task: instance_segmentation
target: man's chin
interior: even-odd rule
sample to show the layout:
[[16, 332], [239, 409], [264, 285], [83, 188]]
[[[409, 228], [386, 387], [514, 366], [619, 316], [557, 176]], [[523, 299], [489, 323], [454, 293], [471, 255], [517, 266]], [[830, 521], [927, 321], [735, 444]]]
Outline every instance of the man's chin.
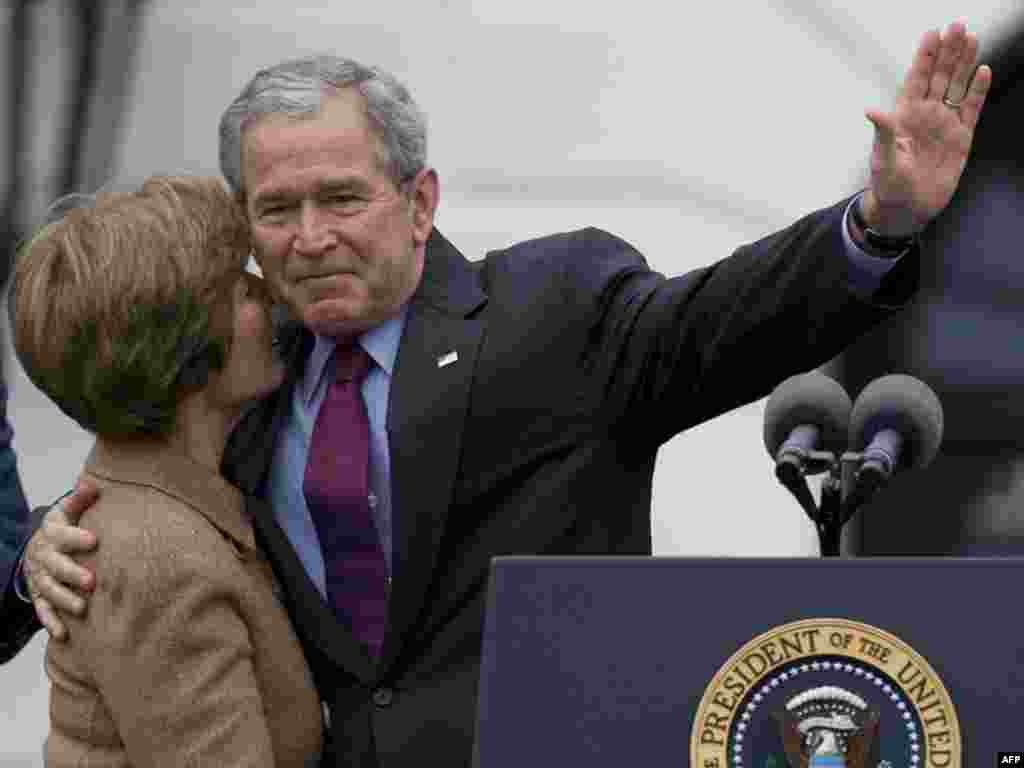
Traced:
[[360, 319], [351, 302], [340, 300], [326, 300], [317, 302], [306, 308], [303, 314], [303, 322], [310, 331], [319, 335], [337, 337], [358, 335], [363, 329]]

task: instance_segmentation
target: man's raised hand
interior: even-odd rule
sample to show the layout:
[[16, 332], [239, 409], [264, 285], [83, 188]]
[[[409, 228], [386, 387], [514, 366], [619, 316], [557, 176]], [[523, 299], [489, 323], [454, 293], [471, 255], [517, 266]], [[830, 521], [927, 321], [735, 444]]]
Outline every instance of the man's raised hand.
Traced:
[[870, 160], [871, 184], [862, 201], [862, 210], [867, 224], [883, 234], [896, 236], [916, 233], [948, 205], [958, 185], [972, 145], [975, 129], [992, 81], [992, 73], [988, 66], [976, 66], [978, 43], [975, 35], [968, 32], [964, 23], [958, 21], [950, 24], [943, 33], [933, 29], [923, 36], [892, 111], [866, 110], [866, 116], [875, 125], [875, 138]]

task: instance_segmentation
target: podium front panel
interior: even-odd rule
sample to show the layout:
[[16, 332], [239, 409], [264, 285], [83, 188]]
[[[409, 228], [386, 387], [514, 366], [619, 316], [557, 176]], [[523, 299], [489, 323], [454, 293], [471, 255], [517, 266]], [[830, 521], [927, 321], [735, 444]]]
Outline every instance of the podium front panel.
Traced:
[[[787, 744], [792, 762], [799, 762], [782, 720], [789, 718], [793, 737], [805, 739], [805, 753], [826, 736], [841, 743], [830, 762], [821, 757], [817, 765], [849, 765], [877, 758], [870, 768], [933, 768], [995, 765], [998, 751], [1024, 750], [1024, 621], [1018, 599], [1024, 586], [1024, 559], [914, 559], [578, 558], [507, 557], [495, 559], [492, 568], [481, 671], [477, 748], [480, 767], [669, 765], [690, 766], [695, 719], [700, 715], [709, 747], [725, 737], [725, 716], [731, 718], [729, 745], [694, 768], [787, 768]], [[849, 710], [861, 726], [875, 716], [874, 730], [843, 728], [840, 704], [812, 717], [828, 697], [852, 700]], [[951, 762], [944, 709], [934, 687], [952, 702], [960, 754]], [[845, 633], [847, 651], [841, 653], [845, 626], [881, 629], [881, 641], [865, 630]]]

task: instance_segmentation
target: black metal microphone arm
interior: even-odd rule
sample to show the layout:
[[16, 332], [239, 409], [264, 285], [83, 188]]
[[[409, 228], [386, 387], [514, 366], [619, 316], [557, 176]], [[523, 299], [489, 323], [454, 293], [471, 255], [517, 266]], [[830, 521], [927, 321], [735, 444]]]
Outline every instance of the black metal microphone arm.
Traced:
[[[775, 474], [780, 483], [791, 492], [815, 526], [823, 557], [840, 557], [842, 530], [860, 507], [867, 503], [888, 479], [892, 468], [888, 472], [876, 470], [872, 457], [864, 453], [847, 451], [838, 458], [832, 452], [808, 450], [796, 447], [784, 447], [779, 453], [776, 463]], [[821, 485], [820, 503], [816, 503], [806, 478], [811, 475], [827, 473]]]

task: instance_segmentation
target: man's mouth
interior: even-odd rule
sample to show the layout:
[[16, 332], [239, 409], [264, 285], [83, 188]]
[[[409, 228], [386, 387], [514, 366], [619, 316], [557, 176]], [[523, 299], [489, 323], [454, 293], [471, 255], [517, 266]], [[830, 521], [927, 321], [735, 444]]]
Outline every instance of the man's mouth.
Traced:
[[299, 283], [308, 282], [322, 279], [326, 279], [349, 275], [353, 275], [355, 273], [345, 270], [337, 270], [329, 272], [312, 274], [300, 277], [297, 281]]

